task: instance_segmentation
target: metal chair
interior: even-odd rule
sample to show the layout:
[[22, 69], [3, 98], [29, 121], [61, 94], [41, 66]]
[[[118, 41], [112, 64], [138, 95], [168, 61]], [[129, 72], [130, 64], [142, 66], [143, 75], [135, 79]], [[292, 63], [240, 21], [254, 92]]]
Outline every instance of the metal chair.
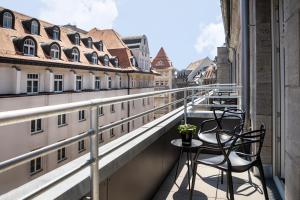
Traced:
[[[217, 131], [216, 138], [219, 148], [223, 155], [212, 155], [208, 158], [202, 159], [198, 159], [199, 154], [195, 155], [198, 156], [194, 159], [192, 185], [190, 196], [190, 200], [192, 199], [193, 192], [195, 183], [196, 172], [198, 163], [216, 168], [226, 172], [227, 178], [227, 184], [228, 186], [227, 191], [229, 191], [230, 200], [234, 200], [234, 196], [232, 176], [232, 172], [236, 172], [239, 173], [247, 171], [256, 165], [259, 171], [264, 193], [265, 199], [268, 200], [268, 197], [263, 168], [260, 156], [261, 151], [265, 135], [265, 128], [262, 124], [259, 130], [238, 134], [242, 126], [237, 127], [231, 134], [232, 136], [231, 141], [229, 146], [228, 144], [229, 140], [228, 141], [224, 141], [221, 139], [222, 131]], [[239, 152], [239, 147], [247, 145], [256, 145], [257, 145], [256, 151], [248, 154], [243, 152]]]

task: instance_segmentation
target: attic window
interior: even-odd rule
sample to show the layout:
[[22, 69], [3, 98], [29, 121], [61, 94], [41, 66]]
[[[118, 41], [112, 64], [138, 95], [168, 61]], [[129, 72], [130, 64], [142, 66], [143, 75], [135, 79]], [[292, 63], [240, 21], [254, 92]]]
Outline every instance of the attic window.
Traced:
[[162, 62], [161, 60], [157, 62], [156, 65], [157, 66], [163, 66], [164, 65], [163, 60]]
[[74, 41], [75, 45], [80, 45], [80, 38], [79, 34], [76, 34], [74, 38]]
[[109, 66], [109, 58], [106, 54], [104, 57], [104, 64], [105, 66]]
[[12, 28], [13, 26], [13, 17], [11, 13], [9, 12], [4, 12], [3, 17], [3, 27], [6, 28]]
[[115, 67], [119, 67], [119, 62], [118, 58], [115, 58]]
[[97, 53], [94, 52], [92, 55], [92, 64], [96, 64], [94, 65], [98, 64], [98, 57]]
[[31, 25], [31, 34], [38, 35], [39, 33], [39, 25], [37, 21], [36, 20], [32, 20]]
[[34, 56], [35, 55], [36, 47], [35, 43], [31, 38], [30, 40], [29, 38], [25, 40], [23, 46], [23, 51], [24, 55], [30, 56]]
[[60, 49], [58, 45], [57, 44], [53, 44], [51, 47], [50, 54], [51, 59], [59, 59], [60, 51]]
[[103, 51], [103, 42], [101, 40], [99, 43], [99, 51]]
[[75, 62], [79, 62], [79, 51], [75, 48], [73, 48], [72, 51], [72, 61]]
[[60, 32], [58, 27], [54, 27], [53, 29], [53, 33], [52, 36], [53, 40], [59, 40], [59, 32]]
[[87, 44], [88, 48], [92, 48], [92, 39], [90, 37], [87, 42]]

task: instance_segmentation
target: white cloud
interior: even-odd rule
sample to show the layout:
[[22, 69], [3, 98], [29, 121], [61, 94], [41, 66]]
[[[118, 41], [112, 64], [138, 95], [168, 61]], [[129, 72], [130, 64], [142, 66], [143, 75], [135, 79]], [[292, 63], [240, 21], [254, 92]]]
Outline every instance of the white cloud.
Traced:
[[200, 32], [197, 38], [196, 44], [194, 46], [196, 50], [202, 57], [207, 56], [208, 56], [213, 59], [217, 54], [217, 47], [223, 45], [225, 41], [225, 36], [224, 31], [223, 24], [221, 20], [218, 20], [217, 22], [204, 25], [200, 26]]
[[60, 25], [68, 24], [69, 23], [85, 30], [89, 30], [94, 27], [101, 28], [112, 28], [114, 22], [118, 15], [118, 11], [116, 3], [116, 0], [41, 0], [43, 5], [40, 14], [40, 18], [53, 23]]

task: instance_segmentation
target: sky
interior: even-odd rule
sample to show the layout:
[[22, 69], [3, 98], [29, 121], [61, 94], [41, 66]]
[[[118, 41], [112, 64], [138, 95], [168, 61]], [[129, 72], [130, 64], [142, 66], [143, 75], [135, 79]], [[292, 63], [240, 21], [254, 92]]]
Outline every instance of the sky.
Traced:
[[100, 28], [113, 28], [122, 36], [138, 35], [145, 34], [148, 39], [151, 57], [155, 57], [160, 48], [163, 47], [176, 68], [180, 70], [185, 68], [192, 62], [208, 56], [212, 59], [216, 56], [217, 50], [217, 46], [222, 46], [224, 42], [224, 31], [219, 0], [120, 0], [1, 0], [0, 6], [40, 19], [59, 25], [71, 23], [85, 30], [89, 30], [95, 27]]

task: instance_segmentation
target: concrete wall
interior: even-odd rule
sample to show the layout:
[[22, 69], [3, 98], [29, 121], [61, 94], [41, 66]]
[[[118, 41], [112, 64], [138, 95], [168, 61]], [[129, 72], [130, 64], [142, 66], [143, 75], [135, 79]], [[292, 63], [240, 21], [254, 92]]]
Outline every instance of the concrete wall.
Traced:
[[231, 64], [229, 61], [229, 51], [227, 47], [218, 47], [217, 50], [217, 83], [222, 83], [220, 84], [226, 83], [230, 83], [232, 82], [232, 78], [231, 77], [235, 75], [233, 73], [232, 75]]

